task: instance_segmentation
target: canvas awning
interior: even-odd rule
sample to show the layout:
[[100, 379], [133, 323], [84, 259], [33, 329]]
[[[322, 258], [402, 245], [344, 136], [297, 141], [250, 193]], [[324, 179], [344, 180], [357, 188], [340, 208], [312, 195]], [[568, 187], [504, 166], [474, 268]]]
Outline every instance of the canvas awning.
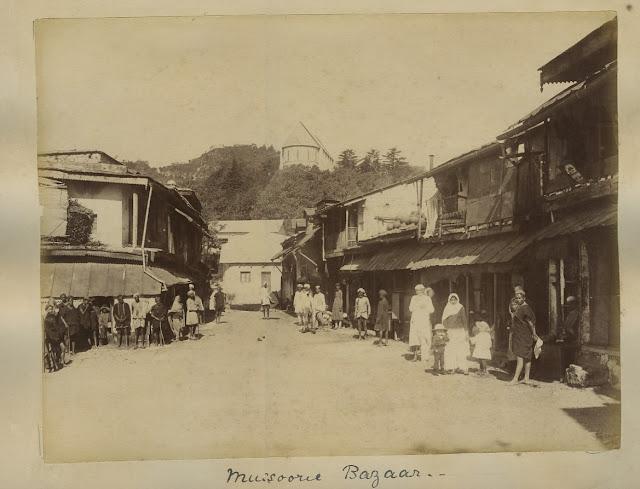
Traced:
[[55, 263], [41, 263], [40, 275], [41, 279], [41, 297], [59, 297], [62, 293], [76, 297], [107, 296], [115, 296], [120, 295], [131, 296], [135, 293], [139, 293], [144, 296], [158, 295], [163, 290], [163, 286], [168, 287], [179, 284], [185, 284], [190, 282], [189, 278], [159, 267], [147, 267], [147, 269], [157, 280], [144, 273], [142, 265], [133, 263], [67, 262], [57, 262]]
[[433, 245], [420, 260], [415, 261], [409, 268], [414, 270], [436, 267], [507, 263], [511, 261], [533, 242], [534, 236], [530, 234], [520, 234], [510, 233], [508, 234], [440, 243]]

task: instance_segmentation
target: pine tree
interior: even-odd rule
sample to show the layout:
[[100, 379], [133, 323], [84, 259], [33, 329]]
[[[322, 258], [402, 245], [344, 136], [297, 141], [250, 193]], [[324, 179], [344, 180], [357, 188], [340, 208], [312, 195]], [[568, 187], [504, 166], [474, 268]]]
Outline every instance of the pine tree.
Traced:
[[384, 159], [384, 166], [387, 171], [392, 174], [396, 174], [401, 172], [405, 168], [409, 166], [409, 164], [405, 157], [401, 155], [401, 151], [395, 147], [391, 147], [388, 151], [383, 157]]
[[344, 168], [355, 168], [357, 164], [358, 159], [356, 153], [351, 149], [346, 149], [340, 153], [337, 163], [338, 166]]
[[358, 170], [362, 172], [377, 172], [381, 170], [380, 154], [378, 150], [374, 149], [370, 149], [365, 155], [363, 159], [358, 166]]

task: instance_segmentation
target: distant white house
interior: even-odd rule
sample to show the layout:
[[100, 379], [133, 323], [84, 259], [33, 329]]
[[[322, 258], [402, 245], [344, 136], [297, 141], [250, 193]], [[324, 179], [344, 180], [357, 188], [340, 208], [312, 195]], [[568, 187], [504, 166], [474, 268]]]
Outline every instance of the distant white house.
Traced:
[[322, 143], [302, 122], [298, 122], [291, 133], [282, 146], [280, 158], [280, 169], [293, 165], [317, 166], [321, 170], [332, 170], [335, 166], [334, 159]]
[[219, 268], [223, 289], [228, 297], [232, 297], [232, 303], [239, 305], [252, 305], [259, 304], [261, 296], [261, 288], [266, 282], [271, 292], [279, 293], [281, 286], [281, 261], [274, 261], [270, 259], [281, 250], [281, 244], [287, 237], [284, 230], [282, 218], [278, 220], [242, 220], [220, 221], [214, 224], [218, 232], [218, 236], [222, 242], [221, 246]]

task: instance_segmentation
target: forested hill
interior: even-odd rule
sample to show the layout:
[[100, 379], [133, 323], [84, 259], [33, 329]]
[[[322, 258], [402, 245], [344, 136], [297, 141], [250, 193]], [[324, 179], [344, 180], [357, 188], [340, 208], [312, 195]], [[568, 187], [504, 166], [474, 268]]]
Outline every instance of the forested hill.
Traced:
[[353, 151], [347, 149], [341, 153], [336, 169], [331, 172], [296, 165], [279, 171], [279, 154], [272, 146], [235, 145], [211, 149], [200, 156], [186, 163], [176, 163], [160, 167], [151, 167], [147, 161], [124, 161], [126, 165], [133, 170], [165, 183], [173, 179], [179, 187], [187, 187], [195, 190], [203, 205], [206, 219], [211, 220], [242, 219], [265, 219], [301, 217], [303, 208], [312, 206], [323, 198], [343, 200], [419, 173], [425, 170], [410, 165], [400, 156], [400, 152], [394, 148], [381, 157], [374, 149], [359, 160]]

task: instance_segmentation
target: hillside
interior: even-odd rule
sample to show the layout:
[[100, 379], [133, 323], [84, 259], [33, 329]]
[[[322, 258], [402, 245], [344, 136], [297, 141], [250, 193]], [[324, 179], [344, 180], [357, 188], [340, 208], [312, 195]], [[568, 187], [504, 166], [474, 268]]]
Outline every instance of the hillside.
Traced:
[[186, 163], [176, 163], [160, 167], [151, 167], [147, 161], [124, 161], [126, 165], [133, 170], [165, 183], [173, 179], [178, 186], [192, 188], [202, 201], [206, 218], [210, 220], [241, 219], [258, 219], [300, 217], [304, 208], [311, 206], [323, 198], [343, 200], [416, 174], [424, 170], [404, 163], [396, 168], [385, 168], [380, 165], [355, 164], [355, 161], [339, 164], [334, 172], [321, 171], [316, 167], [293, 166], [279, 171], [279, 154], [272, 146], [235, 145], [211, 149]]

